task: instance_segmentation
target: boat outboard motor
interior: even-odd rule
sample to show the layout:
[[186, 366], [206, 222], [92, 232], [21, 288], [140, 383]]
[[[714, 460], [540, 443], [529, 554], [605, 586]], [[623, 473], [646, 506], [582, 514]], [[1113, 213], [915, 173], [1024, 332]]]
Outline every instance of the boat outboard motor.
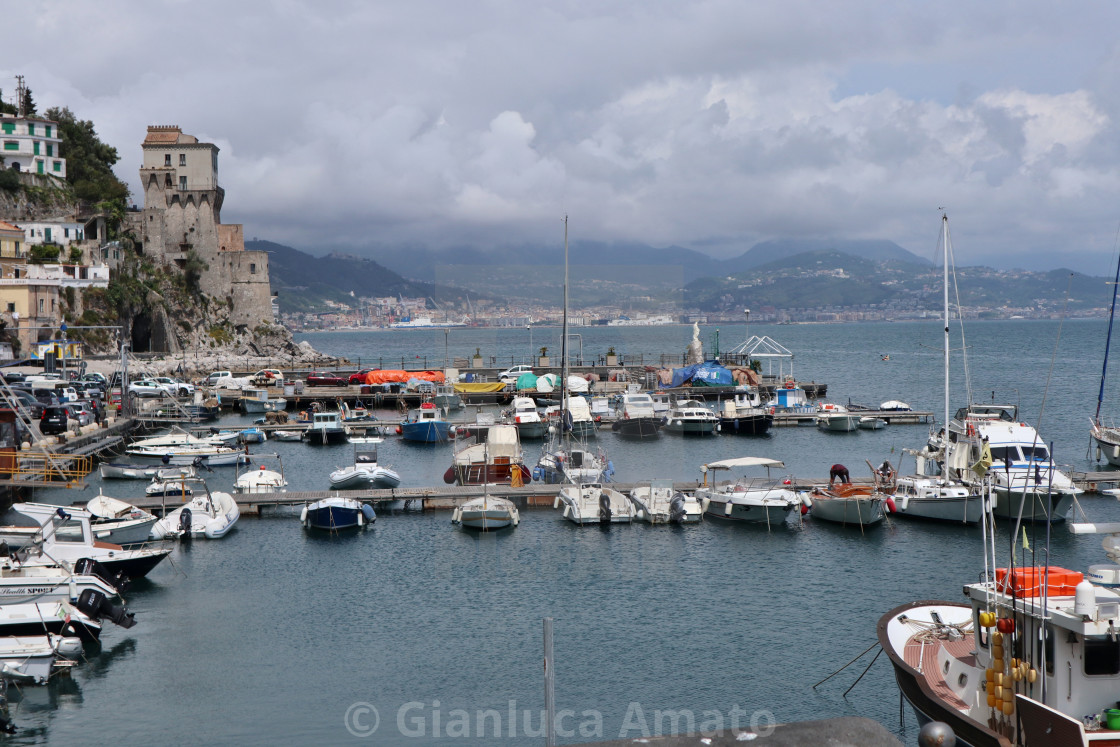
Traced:
[[91, 619], [97, 621], [104, 618], [126, 629], [133, 627], [136, 623], [133, 613], [129, 612], [125, 606], [112, 604], [103, 593], [95, 589], [86, 589], [81, 594], [75, 606], [78, 610]]
[[601, 493], [599, 499], [599, 517], [601, 522], [605, 524], [609, 524], [611, 520], [612, 514], [610, 503], [610, 497], [605, 493]]
[[192, 535], [192, 529], [193, 525], [192, 518], [192, 511], [188, 508], [183, 508], [180, 514], [179, 521], [179, 528], [183, 539], [190, 539]]
[[681, 523], [686, 515], [685, 504], [685, 497], [681, 492], [676, 492], [672, 497], [670, 501], [670, 521], [674, 523]]
[[114, 573], [101, 563], [90, 558], [82, 558], [75, 563], [74, 573], [78, 575], [90, 575], [95, 576], [116, 589], [118, 593], [123, 593], [128, 587], [130, 582], [128, 577], [122, 572]]

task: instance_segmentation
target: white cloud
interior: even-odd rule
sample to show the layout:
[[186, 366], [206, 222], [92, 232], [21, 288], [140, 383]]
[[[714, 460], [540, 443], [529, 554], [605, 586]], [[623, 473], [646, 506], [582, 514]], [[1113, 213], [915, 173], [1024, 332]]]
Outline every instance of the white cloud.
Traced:
[[[887, 237], [921, 253], [937, 230], [936, 209], [946, 205], [992, 264], [1026, 249], [1063, 260], [1112, 250], [1097, 239], [1114, 225], [1117, 176], [1115, 46], [1110, 34], [1120, 10], [1102, 1], [1061, 8], [1040, 2], [888, 7], [866, 0], [829, 7], [800, 1], [659, 3], [625, 0], [598, 4], [423, 1], [393, 4], [354, 2], [103, 2], [95, 5], [73, 1], [7, 7], [6, 22], [36, 32], [8, 37], [0, 82], [6, 97], [13, 95], [15, 73], [25, 74], [40, 108], [64, 104], [96, 127], [123, 157], [116, 171], [136, 188], [141, 142], [147, 124], [173, 124], [220, 145], [226, 222], [245, 222], [247, 233], [312, 250], [331, 245], [556, 243], [555, 217], [569, 212], [581, 239], [638, 241], [738, 254], [758, 240], [782, 236]], [[67, 40], [39, 55], [42, 36]]]

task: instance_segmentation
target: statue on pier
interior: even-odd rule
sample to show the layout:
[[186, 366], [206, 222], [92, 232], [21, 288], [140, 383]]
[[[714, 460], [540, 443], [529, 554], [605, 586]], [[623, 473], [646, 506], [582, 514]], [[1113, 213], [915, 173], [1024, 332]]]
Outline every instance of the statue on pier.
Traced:
[[688, 346], [685, 364], [687, 365], [700, 364], [704, 362], [703, 346], [700, 340], [700, 332], [698, 322], [694, 322], [692, 339]]

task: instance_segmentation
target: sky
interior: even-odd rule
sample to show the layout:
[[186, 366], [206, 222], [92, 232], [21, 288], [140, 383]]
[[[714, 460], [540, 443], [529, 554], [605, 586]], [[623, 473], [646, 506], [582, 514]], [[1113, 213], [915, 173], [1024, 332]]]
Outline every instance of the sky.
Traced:
[[337, 249], [360, 255], [419, 246], [555, 246], [562, 241], [561, 217], [569, 214], [571, 239], [687, 247], [718, 257], [738, 256], [759, 241], [778, 238], [889, 238], [922, 257], [936, 259], [941, 210], [949, 215], [957, 264], [1032, 269], [1067, 268], [1102, 276], [1114, 273], [1120, 230], [1120, 8], [1115, 2], [809, 2], [805, 0], [336, 1], [64, 0], [6, 4], [4, 46], [0, 59], [0, 90], [12, 101], [17, 73], [24, 76], [39, 109], [66, 105], [121, 154], [115, 170], [140, 202], [138, 171], [146, 126], [172, 124], [220, 148], [220, 182], [226, 191], [222, 222], [244, 224], [246, 237], [274, 240], [316, 254]]

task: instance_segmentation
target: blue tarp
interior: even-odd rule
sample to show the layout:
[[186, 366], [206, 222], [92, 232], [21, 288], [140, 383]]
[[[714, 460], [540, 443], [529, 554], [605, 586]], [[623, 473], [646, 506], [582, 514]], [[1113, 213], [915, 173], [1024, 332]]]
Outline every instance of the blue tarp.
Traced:
[[660, 388], [678, 387], [689, 383], [693, 386], [735, 386], [731, 371], [714, 361], [708, 361], [702, 364], [696, 364], [682, 368], [675, 368], [672, 372], [672, 381], [667, 385], [660, 385]]

